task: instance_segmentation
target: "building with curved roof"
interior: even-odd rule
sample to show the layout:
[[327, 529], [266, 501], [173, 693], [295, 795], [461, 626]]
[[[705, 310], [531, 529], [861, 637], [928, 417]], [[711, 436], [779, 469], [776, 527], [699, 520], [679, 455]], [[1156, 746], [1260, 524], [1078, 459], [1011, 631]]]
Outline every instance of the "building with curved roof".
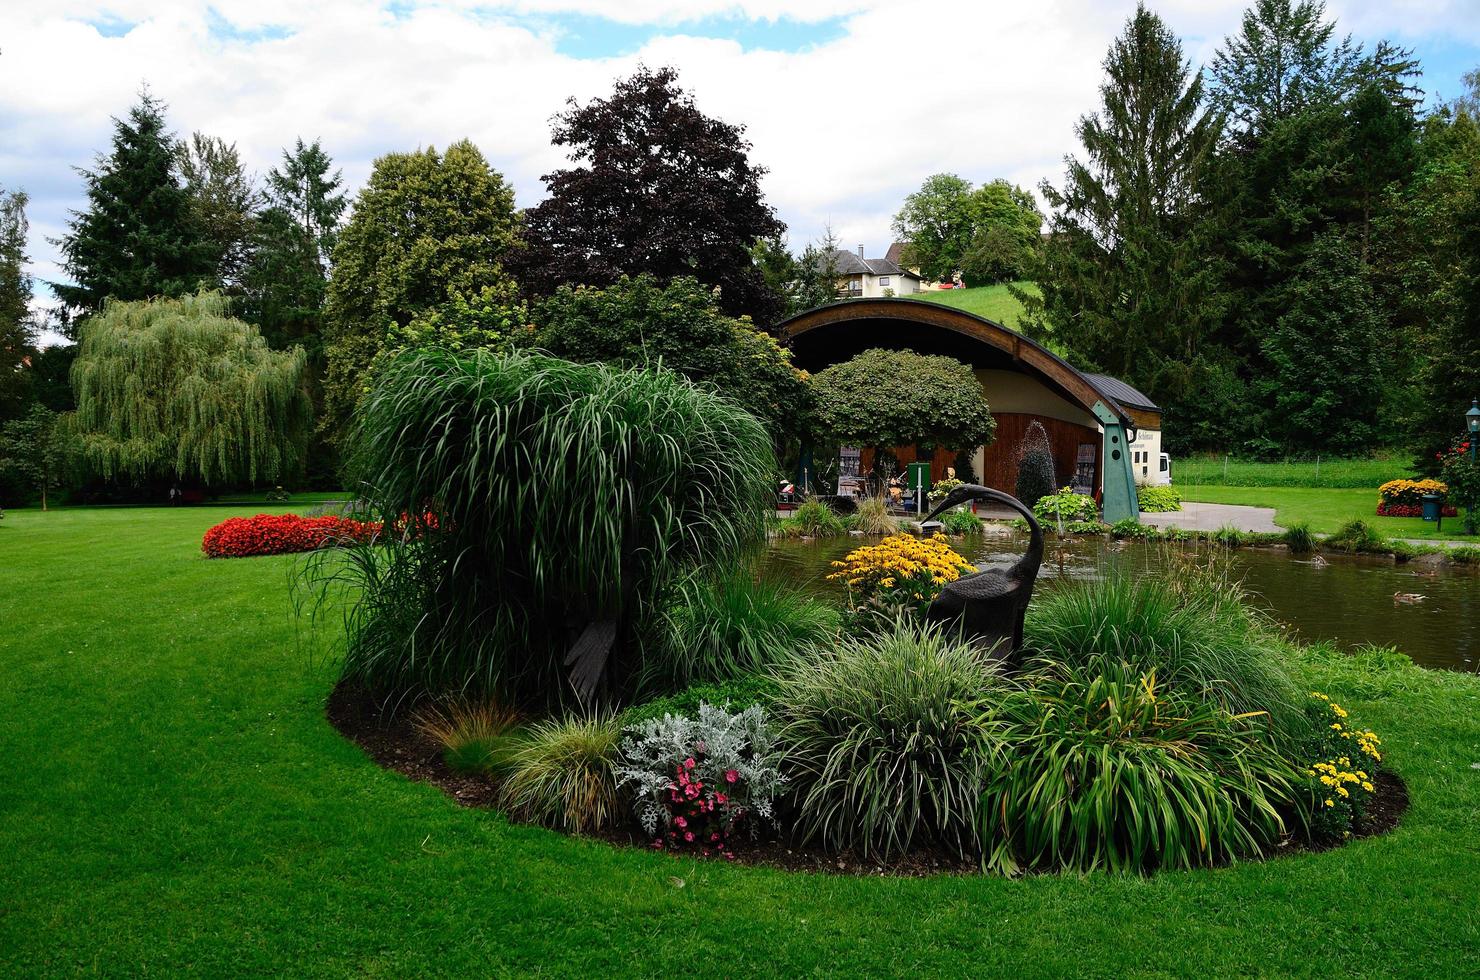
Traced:
[[[878, 298], [841, 301], [805, 311], [779, 326], [798, 367], [814, 372], [873, 348], [911, 350], [923, 354], [945, 355], [970, 365], [983, 387], [998, 427], [994, 443], [974, 450], [973, 467], [983, 484], [1012, 492], [1015, 487], [1018, 450], [1031, 423], [1040, 422], [1049, 436], [1058, 484], [1101, 496], [1106, 521], [1138, 516], [1135, 484], [1140, 475], [1137, 461], [1156, 444], [1152, 459], [1159, 459], [1160, 409], [1141, 393], [1115, 378], [1081, 372], [1046, 348], [1003, 325], [955, 308], [919, 300]], [[933, 479], [940, 479], [955, 453], [938, 447], [930, 459]], [[895, 447], [901, 464], [916, 461], [917, 447]]]

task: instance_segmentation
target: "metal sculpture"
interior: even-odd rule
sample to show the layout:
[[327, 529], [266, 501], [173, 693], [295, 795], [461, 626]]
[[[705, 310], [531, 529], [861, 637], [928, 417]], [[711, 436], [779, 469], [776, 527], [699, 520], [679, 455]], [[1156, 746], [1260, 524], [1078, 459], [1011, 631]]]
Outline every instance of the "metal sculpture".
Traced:
[[941, 512], [970, 501], [985, 500], [1003, 504], [1019, 512], [1028, 522], [1031, 534], [1028, 550], [1014, 563], [1004, 568], [992, 568], [965, 576], [947, 584], [926, 611], [926, 619], [960, 631], [965, 637], [992, 649], [995, 656], [1016, 668], [1023, 641], [1024, 619], [1042, 560], [1044, 541], [1042, 530], [1032, 511], [1013, 496], [985, 486], [966, 484], [950, 492], [922, 523], [922, 528]]

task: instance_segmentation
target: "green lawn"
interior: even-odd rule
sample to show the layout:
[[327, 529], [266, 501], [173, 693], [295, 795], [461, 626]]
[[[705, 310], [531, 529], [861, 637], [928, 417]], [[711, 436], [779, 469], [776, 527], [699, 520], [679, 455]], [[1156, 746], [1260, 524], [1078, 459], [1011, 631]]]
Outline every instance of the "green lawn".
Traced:
[[1366, 489], [1375, 497], [1377, 488], [1389, 480], [1414, 478], [1411, 456], [1384, 456], [1368, 458], [1339, 458], [1273, 461], [1268, 462], [1232, 459], [1221, 456], [1193, 456], [1174, 459], [1174, 477], [1179, 484], [1254, 487], [1324, 487]]
[[457, 806], [437, 791], [378, 768], [326, 724], [321, 709], [335, 670], [300, 642], [286, 592], [292, 558], [207, 561], [199, 553], [200, 534], [228, 508], [11, 511], [0, 525], [0, 592], [6, 627], [0, 640], [0, 854], [0, 975], [108, 974], [629, 975], [1076, 975], [1284, 973], [1465, 975], [1480, 971], [1480, 678], [1397, 665], [1361, 667], [1332, 654], [1313, 654], [1306, 681], [1332, 693], [1383, 736], [1389, 764], [1408, 780], [1414, 805], [1398, 831], [1331, 852], [1155, 878], [1087, 877], [882, 879], [808, 876], [677, 859], [572, 839]]
[[[958, 308], [1002, 324], [1016, 330], [1023, 311], [1022, 304], [1010, 293], [1007, 284], [956, 290], [932, 290], [919, 294], [914, 294], [906, 298], [930, 301]], [[1035, 296], [1038, 292], [1037, 285], [1029, 281], [1014, 284]]]
[[1435, 525], [1418, 518], [1380, 517], [1376, 515], [1377, 493], [1375, 489], [1271, 487], [1186, 486], [1178, 483], [1177, 487], [1185, 500], [1204, 502], [1247, 505], [1276, 508], [1275, 521], [1280, 527], [1307, 520], [1313, 531], [1330, 534], [1352, 519], [1362, 519], [1390, 538], [1452, 539], [1480, 543], [1475, 537], [1464, 537], [1462, 518], [1444, 519], [1442, 535], [1435, 530]]

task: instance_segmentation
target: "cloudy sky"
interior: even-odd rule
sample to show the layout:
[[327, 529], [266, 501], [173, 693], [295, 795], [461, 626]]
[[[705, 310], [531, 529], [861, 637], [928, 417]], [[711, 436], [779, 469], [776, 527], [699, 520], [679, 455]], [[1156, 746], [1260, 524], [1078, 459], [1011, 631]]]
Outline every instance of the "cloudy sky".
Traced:
[[[563, 163], [548, 141], [550, 117], [572, 96], [582, 101], [601, 94], [638, 63], [675, 66], [705, 112], [747, 125], [755, 160], [770, 169], [765, 188], [798, 247], [830, 224], [846, 244], [880, 254], [889, 242], [889, 219], [904, 196], [931, 173], [950, 170], [977, 182], [1001, 176], [1028, 186], [1059, 176], [1076, 117], [1094, 108], [1104, 50], [1134, 8], [1134, 0], [788, 0], [390, 0], [380, 3], [352, 0], [3, 0], [0, 11], [0, 186], [30, 193], [32, 268], [39, 281], [59, 278], [54, 238], [83, 196], [74, 166], [89, 164], [144, 82], [167, 103], [170, 122], [181, 135], [197, 130], [236, 142], [250, 168], [264, 172], [295, 137], [320, 138], [356, 190], [378, 154], [471, 137], [513, 184], [521, 207], [542, 197], [541, 175]], [[1457, 95], [1461, 73], [1480, 65], [1480, 0], [1328, 0], [1340, 27], [1368, 45], [1384, 37], [1416, 49], [1431, 97]], [[1152, 6], [1180, 33], [1192, 62], [1202, 64], [1236, 24], [1246, 0], [1153, 0]]]

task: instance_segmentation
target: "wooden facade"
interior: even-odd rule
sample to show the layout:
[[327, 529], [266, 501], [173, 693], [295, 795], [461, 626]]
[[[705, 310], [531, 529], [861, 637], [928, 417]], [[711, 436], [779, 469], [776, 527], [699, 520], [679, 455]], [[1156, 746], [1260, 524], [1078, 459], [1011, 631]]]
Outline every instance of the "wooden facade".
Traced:
[[1011, 493], [1015, 491], [1018, 468], [1018, 455], [1029, 426], [1035, 421], [1041, 422], [1047, 434], [1054, 462], [1056, 488], [1073, 484], [1081, 445], [1091, 447], [1094, 463], [1093, 488], [1101, 486], [1101, 455], [1103, 439], [1098, 429], [1058, 419], [1018, 413], [993, 413], [997, 422], [996, 439], [984, 449], [982, 473], [978, 474], [984, 485]]

